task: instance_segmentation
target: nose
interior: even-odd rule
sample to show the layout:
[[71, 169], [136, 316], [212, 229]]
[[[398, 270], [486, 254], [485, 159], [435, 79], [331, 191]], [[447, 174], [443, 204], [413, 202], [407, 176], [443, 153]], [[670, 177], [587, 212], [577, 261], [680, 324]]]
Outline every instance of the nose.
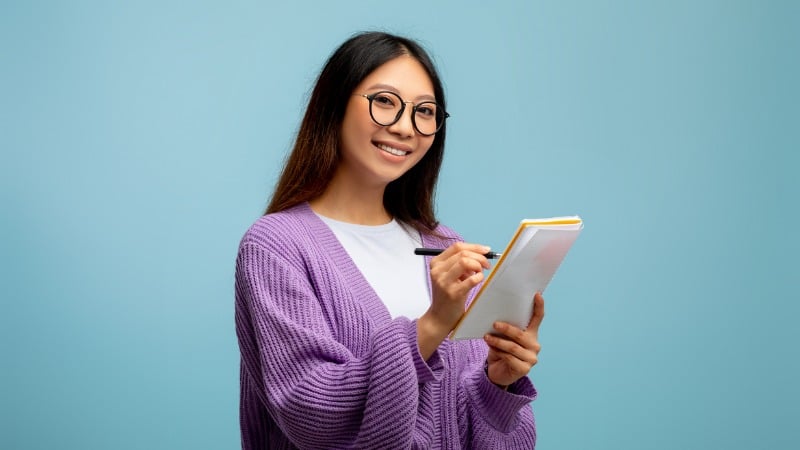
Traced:
[[415, 133], [414, 126], [413, 128], [412, 114], [414, 114], [414, 105], [409, 102], [404, 104], [404, 108], [398, 121], [388, 127], [389, 131], [400, 136], [407, 137], [412, 137]]

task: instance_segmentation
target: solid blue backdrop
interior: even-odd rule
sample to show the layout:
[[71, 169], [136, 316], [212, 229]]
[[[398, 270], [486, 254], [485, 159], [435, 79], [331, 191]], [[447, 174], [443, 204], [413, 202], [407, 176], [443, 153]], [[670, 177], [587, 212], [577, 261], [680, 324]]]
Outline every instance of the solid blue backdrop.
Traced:
[[262, 212], [320, 66], [337, 45], [356, 31], [379, 29], [419, 38], [435, 57], [445, 82], [451, 115], [446, 158], [438, 193], [439, 218], [469, 239], [502, 249], [521, 218], [581, 214], [587, 226], [548, 290], [540, 362], [530, 374], [541, 394], [534, 404], [541, 449], [739, 449], [792, 447], [800, 411], [796, 280], [798, 171], [800, 12], [797, 2], [705, 1], [428, 2], [105, 2], [11, 1], [0, 5], [0, 90], [2, 309], [0, 316], [0, 447], [6, 449], [79, 449], [236, 448], [238, 444], [238, 354], [233, 321], [233, 267], [239, 237]]

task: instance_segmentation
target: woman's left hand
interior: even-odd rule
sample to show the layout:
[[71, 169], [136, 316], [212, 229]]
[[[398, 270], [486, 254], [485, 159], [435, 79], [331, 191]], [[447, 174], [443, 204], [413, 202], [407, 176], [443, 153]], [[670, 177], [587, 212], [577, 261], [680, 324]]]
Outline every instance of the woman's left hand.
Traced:
[[538, 355], [541, 348], [538, 339], [538, 331], [544, 315], [544, 300], [540, 292], [534, 296], [534, 309], [527, 328], [523, 330], [505, 322], [495, 322], [494, 329], [503, 336], [487, 335], [483, 338], [490, 348], [487, 358], [487, 374], [490, 381], [499, 386], [505, 388], [528, 374], [530, 370], [538, 361]]

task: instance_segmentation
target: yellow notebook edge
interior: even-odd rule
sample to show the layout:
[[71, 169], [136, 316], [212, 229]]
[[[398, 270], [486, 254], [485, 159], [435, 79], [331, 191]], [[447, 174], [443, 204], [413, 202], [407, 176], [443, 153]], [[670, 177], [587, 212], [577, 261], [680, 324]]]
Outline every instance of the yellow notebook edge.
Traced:
[[514, 246], [524, 230], [530, 226], [553, 225], [571, 225], [582, 224], [582, 219], [578, 216], [564, 216], [545, 219], [525, 219], [520, 222], [512, 238], [497, 263], [493, 267], [486, 279], [479, 290], [475, 295], [472, 301], [460, 318], [449, 335], [452, 338], [456, 333], [462, 322], [469, 313], [472, 308], [477, 302], [495, 274], [506, 259], [506, 257]]

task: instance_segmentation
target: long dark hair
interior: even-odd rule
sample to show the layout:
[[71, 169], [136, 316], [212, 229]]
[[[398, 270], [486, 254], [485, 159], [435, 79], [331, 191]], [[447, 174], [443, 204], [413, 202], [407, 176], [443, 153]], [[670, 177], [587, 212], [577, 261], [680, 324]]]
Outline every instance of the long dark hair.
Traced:
[[[318, 78], [303, 119], [292, 151], [285, 164], [266, 213], [282, 211], [305, 201], [313, 200], [323, 193], [334, 174], [338, 163], [341, 128], [347, 104], [356, 87], [379, 66], [401, 55], [411, 55], [424, 67], [432, 82], [437, 103], [446, 110], [444, 89], [430, 57], [420, 45], [409, 39], [381, 32], [368, 32], [355, 35], [342, 44], [328, 60]], [[437, 225], [434, 209], [434, 194], [443, 157], [446, 129], [446, 122], [437, 133], [427, 153], [414, 167], [386, 187], [383, 200], [385, 209], [395, 218], [419, 229], [433, 230]]]

